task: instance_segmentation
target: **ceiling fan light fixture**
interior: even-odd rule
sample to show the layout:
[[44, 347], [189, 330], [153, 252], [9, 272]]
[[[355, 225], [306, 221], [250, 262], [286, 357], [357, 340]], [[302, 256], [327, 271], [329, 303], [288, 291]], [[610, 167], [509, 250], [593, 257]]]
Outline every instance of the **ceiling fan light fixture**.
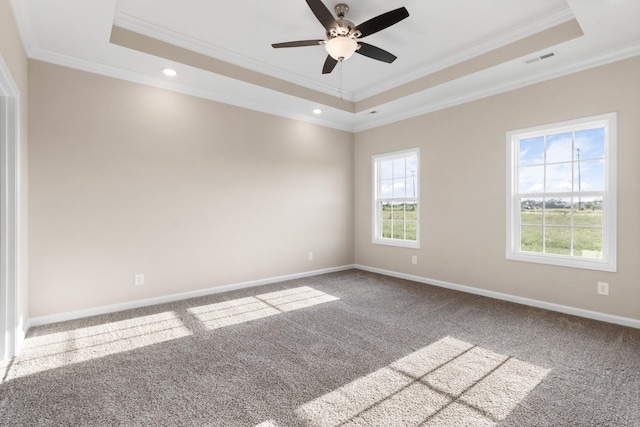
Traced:
[[326, 51], [332, 58], [336, 60], [341, 61], [345, 60], [351, 57], [358, 47], [357, 42], [353, 39], [349, 37], [345, 36], [338, 36], [333, 38], [332, 38], [326, 42], [325, 47]]

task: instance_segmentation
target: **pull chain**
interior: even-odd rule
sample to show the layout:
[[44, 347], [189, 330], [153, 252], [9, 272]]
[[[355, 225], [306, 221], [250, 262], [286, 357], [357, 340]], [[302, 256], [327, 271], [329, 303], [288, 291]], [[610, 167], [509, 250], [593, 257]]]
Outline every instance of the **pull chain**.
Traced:
[[343, 97], [343, 65], [342, 67], [343, 62], [344, 61], [340, 60], [340, 98], [342, 101]]

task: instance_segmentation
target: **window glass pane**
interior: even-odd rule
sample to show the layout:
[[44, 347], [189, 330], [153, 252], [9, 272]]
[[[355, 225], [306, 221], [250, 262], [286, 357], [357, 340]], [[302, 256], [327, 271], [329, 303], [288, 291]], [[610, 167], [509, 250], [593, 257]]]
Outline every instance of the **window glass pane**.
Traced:
[[396, 239], [403, 239], [404, 241], [404, 222], [403, 220], [393, 221], [393, 238]]
[[579, 197], [574, 199], [574, 226], [587, 226], [600, 227], [604, 224], [602, 222], [603, 214], [602, 209], [603, 199], [602, 197]]
[[403, 221], [405, 213], [404, 212], [404, 204], [402, 203], [394, 203], [392, 207], [393, 209], [393, 218], [394, 220]]
[[408, 175], [415, 174], [413, 175], [417, 174], [418, 166], [418, 161], [417, 156], [411, 156], [406, 158], [406, 170], [408, 171]]
[[389, 160], [380, 160], [379, 162], [378, 160], [379, 170], [378, 168], [379, 174], [379, 179], [389, 179], [393, 177], [393, 161]]
[[571, 225], [572, 207], [571, 198], [553, 198], [546, 200], [545, 205], [544, 219], [546, 225]]
[[574, 231], [574, 255], [590, 258], [602, 259], [602, 229], [598, 228], [576, 228]]
[[589, 161], [575, 162], [574, 171], [575, 191], [604, 191], [605, 187], [605, 171], [604, 160], [593, 160]]
[[571, 231], [569, 227], [545, 227], [545, 253], [553, 254], [570, 255], [571, 253]]
[[405, 176], [405, 158], [401, 158], [393, 160], [393, 177], [396, 178], [404, 178]]
[[417, 197], [416, 184], [416, 178], [415, 171], [410, 171], [410, 175], [405, 179], [406, 193], [406, 197]]
[[596, 128], [594, 129], [584, 130], [575, 132], [575, 139], [576, 155], [581, 160], [596, 159], [604, 158], [605, 153], [604, 152], [605, 146], [604, 142], [605, 128]]
[[521, 224], [526, 225], [539, 224], [540, 226], [543, 222], [543, 204], [542, 199], [538, 198], [528, 198], [526, 199], [520, 199], [521, 211]]
[[519, 168], [519, 193], [539, 193], [544, 191], [544, 166], [531, 166]]
[[417, 240], [417, 222], [408, 220], [406, 222], [406, 240], [410, 240], [415, 241]]
[[416, 151], [404, 153], [391, 153], [386, 156], [374, 156], [374, 165], [377, 181], [374, 185], [375, 203], [377, 210], [375, 217], [377, 222], [374, 227], [374, 243], [404, 246], [417, 247], [418, 223], [418, 214], [417, 209], [419, 160]]
[[391, 224], [392, 224], [390, 220], [382, 220], [381, 225], [382, 223], [381, 237], [384, 238], [391, 238]]
[[393, 197], [396, 198], [404, 198], [406, 193], [405, 189], [406, 187], [405, 180], [404, 178], [400, 178], [398, 179], [394, 179], [393, 182]]
[[418, 217], [418, 213], [417, 204], [416, 202], [410, 202], [406, 203], [406, 219], [408, 220], [412, 220], [417, 221]]
[[521, 226], [521, 249], [522, 251], [542, 253], [543, 249], [543, 228], [534, 226]]
[[573, 144], [572, 133], [564, 133], [562, 134], [551, 135], [547, 137], [546, 148], [546, 163], [568, 162], [573, 160]]
[[392, 216], [391, 205], [389, 202], [381, 202], [380, 217], [383, 220], [391, 220]]
[[381, 180], [379, 194], [379, 198], [389, 198], [393, 197], [393, 180], [391, 179]]
[[615, 158], [609, 159], [609, 155], [615, 152], [616, 142], [615, 113], [509, 132], [506, 136], [510, 139], [509, 158], [513, 160], [508, 171], [511, 197], [507, 198], [510, 228], [507, 233], [507, 259], [537, 262], [607, 271], [616, 271], [616, 213], [614, 180], [611, 173], [615, 171]]
[[568, 192], [572, 191], [572, 163], [562, 163], [560, 164], [547, 165], [546, 170], [546, 192]]
[[544, 137], [540, 137], [525, 139], [519, 141], [519, 164], [522, 166], [543, 164], [544, 160]]

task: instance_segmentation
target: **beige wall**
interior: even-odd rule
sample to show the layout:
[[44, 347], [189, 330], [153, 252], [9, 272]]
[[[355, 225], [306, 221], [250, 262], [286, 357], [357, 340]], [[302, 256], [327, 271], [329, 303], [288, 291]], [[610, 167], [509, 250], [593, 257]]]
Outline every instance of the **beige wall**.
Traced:
[[[163, 90], [30, 60], [29, 70], [31, 116], [30, 137], [30, 308], [32, 317], [54, 314], [242, 282], [353, 264], [353, 134], [208, 101]], [[145, 273], [146, 284], [134, 287], [135, 273]], [[307, 261], [308, 251], [314, 251], [314, 261]]]
[[[355, 241], [356, 263], [367, 266], [559, 304], [636, 319], [640, 319], [640, 169], [640, 57], [623, 61], [401, 122], [359, 133], [355, 137]], [[618, 273], [611, 273], [510, 261], [505, 260], [506, 182], [506, 131], [614, 111], [618, 113]], [[371, 244], [371, 155], [412, 147], [421, 147], [422, 244], [420, 251]], [[610, 282], [610, 297], [596, 295], [597, 281]], [[411, 255], [418, 255], [418, 265], [411, 265]]]
[[21, 197], [20, 204], [21, 216], [20, 220], [21, 224], [20, 230], [21, 236], [20, 244], [21, 254], [20, 288], [18, 296], [21, 300], [22, 316], [22, 326], [26, 326], [26, 318], [28, 314], [28, 258], [28, 136], [28, 60], [20, 38], [9, 0], [0, 0], [0, 54], [7, 65], [13, 79], [17, 86], [20, 93], [20, 163]]
[[[640, 320], [640, 220], [640, 168], [636, 167], [640, 154], [640, 58], [634, 58], [353, 135], [334, 130], [34, 61], [30, 62], [30, 316], [36, 317], [223, 285], [344, 265], [352, 263]], [[618, 162], [619, 200], [618, 273], [610, 273], [509, 261], [505, 259], [506, 131], [614, 111], [618, 112]], [[422, 249], [416, 250], [371, 245], [371, 155], [413, 147], [421, 147]], [[611, 296], [598, 296], [595, 291], [598, 280], [611, 283]], [[146, 285], [133, 287], [133, 274], [145, 273]], [[307, 261], [307, 251], [314, 251], [315, 261]], [[418, 255], [419, 265], [411, 265], [411, 255]]]

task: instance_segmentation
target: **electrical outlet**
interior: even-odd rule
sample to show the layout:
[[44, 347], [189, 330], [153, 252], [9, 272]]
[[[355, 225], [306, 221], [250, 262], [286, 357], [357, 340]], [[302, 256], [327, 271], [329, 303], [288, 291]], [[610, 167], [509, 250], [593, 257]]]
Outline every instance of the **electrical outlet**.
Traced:
[[598, 282], [597, 287], [597, 292], [598, 294], [608, 296], [609, 294], [609, 283], [603, 282]]
[[134, 279], [134, 284], [135, 286], [139, 286], [144, 284], [144, 274], [135, 274]]
[[418, 256], [414, 255], [412, 257], [412, 264], [417, 265], [418, 262], [417, 257]]
[[308, 252], [308, 260], [311, 261], [313, 260], [313, 252]]

